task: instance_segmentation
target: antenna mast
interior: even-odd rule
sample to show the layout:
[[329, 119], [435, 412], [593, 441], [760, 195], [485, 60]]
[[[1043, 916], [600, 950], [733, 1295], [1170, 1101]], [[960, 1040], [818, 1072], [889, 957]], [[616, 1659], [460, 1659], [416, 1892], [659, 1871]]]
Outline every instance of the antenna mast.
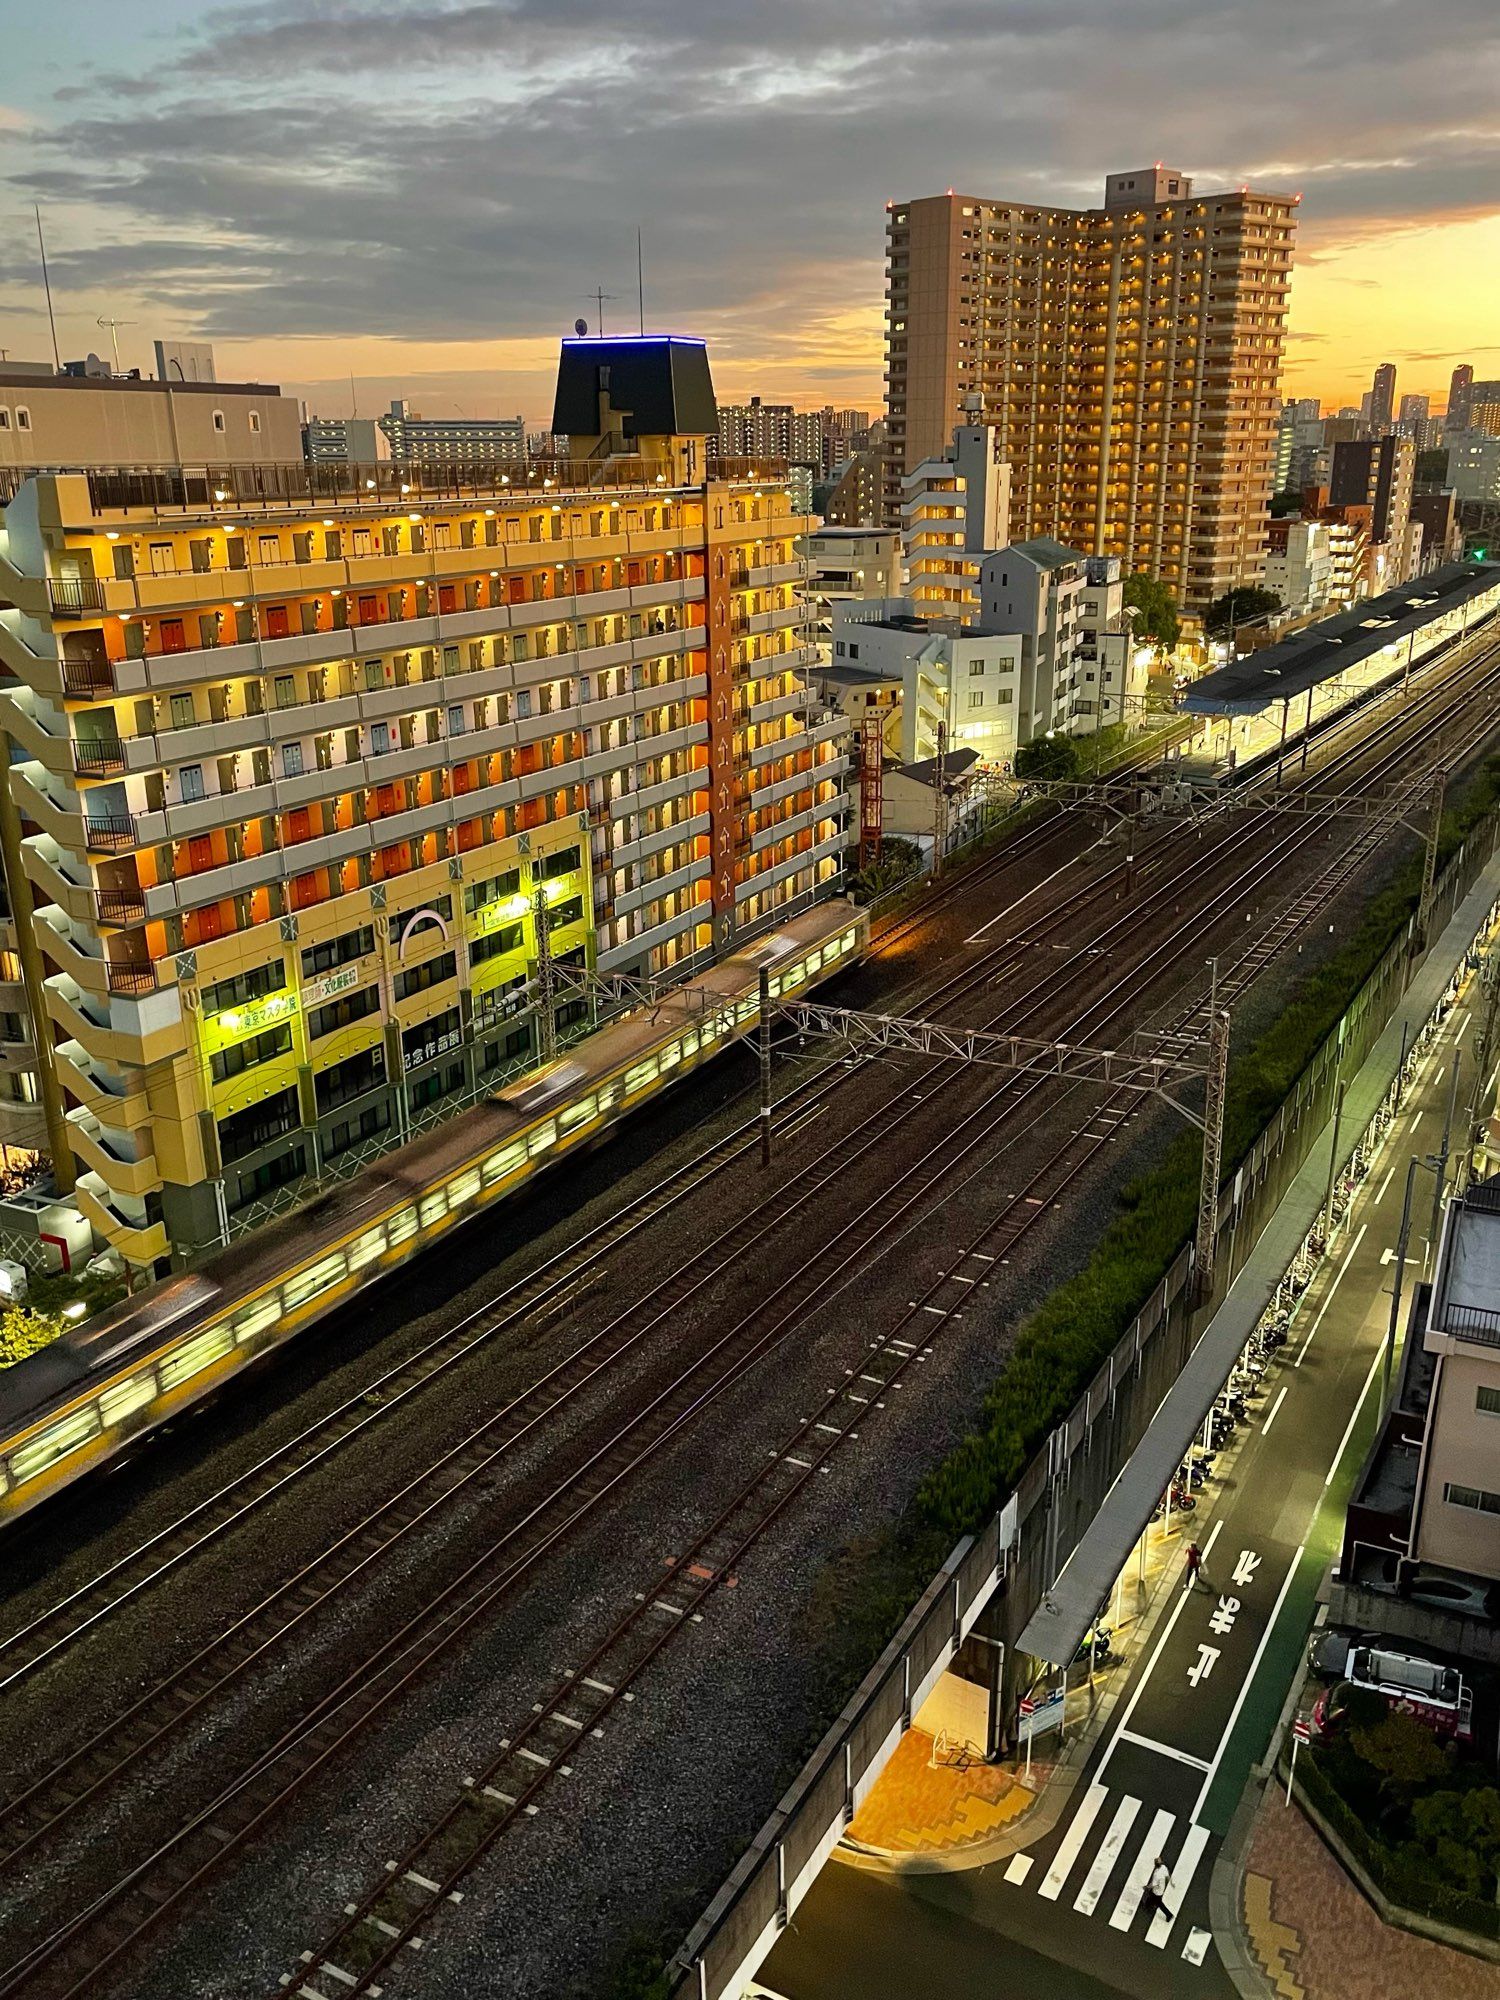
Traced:
[[60, 359], [45, 248], [39, 204], [34, 204], [40, 256], [51, 334], [55, 370], [61, 374]]
[[638, 225], [637, 236], [637, 244], [639, 320], [639, 334], [644, 337], [644, 298], [642, 229]]

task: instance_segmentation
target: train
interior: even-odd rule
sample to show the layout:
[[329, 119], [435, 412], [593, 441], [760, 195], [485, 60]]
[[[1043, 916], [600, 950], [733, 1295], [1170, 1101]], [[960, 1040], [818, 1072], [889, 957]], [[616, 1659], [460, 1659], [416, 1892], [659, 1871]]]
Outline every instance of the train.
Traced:
[[772, 998], [815, 986], [855, 962], [869, 946], [869, 916], [844, 899], [830, 899], [790, 918], [681, 985], [575, 1043], [561, 1060], [525, 1076], [366, 1169], [337, 1191], [318, 1194], [278, 1222], [70, 1332], [0, 1374], [0, 1527], [140, 1444], [154, 1429], [209, 1399], [238, 1374], [475, 1215], [486, 1211], [729, 1046], [759, 1022], [759, 971], [768, 968]]

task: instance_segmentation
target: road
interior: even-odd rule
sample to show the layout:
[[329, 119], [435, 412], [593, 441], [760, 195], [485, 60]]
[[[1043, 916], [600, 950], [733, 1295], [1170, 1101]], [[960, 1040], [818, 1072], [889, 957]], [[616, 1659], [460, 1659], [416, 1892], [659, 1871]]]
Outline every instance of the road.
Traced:
[[[788, 2000], [874, 2000], [978, 1992], [1022, 2000], [1096, 2000], [1104, 1994], [1222, 2000], [1236, 1992], [1212, 1942], [1208, 1892], [1213, 1865], [1252, 1767], [1264, 1754], [1305, 1646], [1319, 1582], [1338, 1547], [1345, 1496], [1373, 1434], [1407, 1159], [1439, 1147], [1456, 1053], [1473, 1024], [1461, 1004], [1431, 1043], [1338, 1239], [1302, 1305], [1231, 1467], [1193, 1517], [1207, 1581], [1166, 1592], [1057, 1825], [1031, 1848], [980, 1867], [900, 1876], [839, 1862], [827, 1868], [761, 1974], [767, 1990]], [[1408, 1288], [1423, 1263], [1433, 1182], [1419, 1175], [1408, 1263]], [[1164, 1909], [1152, 1909], [1144, 1891], [1158, 1855], [1172, 1874]]]

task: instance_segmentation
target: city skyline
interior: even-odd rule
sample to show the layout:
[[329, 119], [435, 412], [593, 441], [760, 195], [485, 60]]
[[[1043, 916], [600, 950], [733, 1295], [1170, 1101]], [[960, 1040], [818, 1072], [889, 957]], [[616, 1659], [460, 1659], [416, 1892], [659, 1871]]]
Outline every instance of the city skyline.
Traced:
[[[635, 228], [644, 228], [647, 327], [700, 332], [714, 344], [722, 395], [881, 407], [883, 201], [952, 184], [986, 195], [1069, 204], [1091, 201], [1106, 168], [1168, 157], [1206, 189], [1249, 183], [1303, 195], [1285, 393], [1355, 403], [1379, 361], [1396, 363], [1399, 389], [1442, 398], [1455, 360], [1500, 373], [1500, 217], [1484, 79], [1494, 23], [1468, 0], [1447, 0], [1420, 23], [1339, 0], [1310, 28], [1273, 0], [1187, 33], [1165, 0], [1143, 0], [1127, 30], [1094, 3], [1048, 11], [953, 4], [924, 27], [924, 73], [944, 77], [943, 148], [934, 151], [929, 103], [902, 85], [915, 51], [905, 19], [884, 3], [866, 10], [858, 49], [832, 5], [758, 9], [753, 28], [710, 8], [684, 34], [662, 5], [544, 10], [529, 0], [208, 9], [190, 0], [129, 1], [92, 26], [87, 53], [60, 46], [44, 18], [7, 25], [9, 72], [0, 105], [0, 346], [37, 358], [50, 348], [29, 204], [42, 203], [64, 357], [111, 344], [99, 316], [119, 318], [122, 361], [145, 365], [152, 335], [213, 339], [225, 374], [277, 381], [327, 415], [349, 412], [351, 370], [365, 413], [404, 393], [432, 414], [545, 413], [554, 342], [604, 286], [609, 331], [635, 326]], [[1263, 87], [1218, 95], [1211, 81], [1255, 66]], [[579, 64], [579, 36], [592, 36], [598, 61]]]

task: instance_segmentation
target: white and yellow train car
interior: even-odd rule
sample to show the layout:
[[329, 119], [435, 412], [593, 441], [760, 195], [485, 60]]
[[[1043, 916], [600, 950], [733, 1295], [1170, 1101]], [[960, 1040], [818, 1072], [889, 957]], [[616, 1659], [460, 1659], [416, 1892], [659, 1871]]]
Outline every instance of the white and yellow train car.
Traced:
[[229, 1378], [564, 1157], [722, 1050], [759, 1021], [759, 967], [770, 964], [773, 997], [811, 987], [850, 965], [868, 945], [868, 917], [840, 899], [807, 910], [656, 1002], [613, 1022], [571, 1048], [563, 1062], [531, 1075], [380, 1160], [337, 1192], [318, 1197], [285, 1219], [0, 1373], [0, 1524], [12, 1521], [222, 1388]]

